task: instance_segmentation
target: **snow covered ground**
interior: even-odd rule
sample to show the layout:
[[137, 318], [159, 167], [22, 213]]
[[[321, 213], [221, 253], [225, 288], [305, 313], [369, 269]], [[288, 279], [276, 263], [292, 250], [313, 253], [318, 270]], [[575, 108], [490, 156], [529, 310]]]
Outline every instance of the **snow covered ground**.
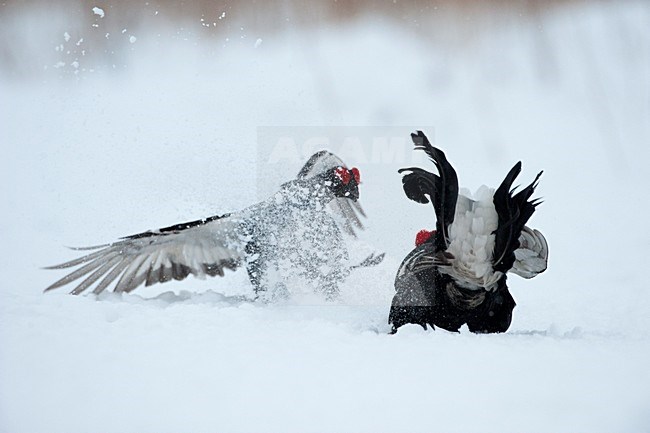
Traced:
[[[1, 193], [0, 376], [0, 432], [333, 432], [635, 432], [650, 431], [650, 289], [648, 285], [650, 114], [649, 106], [650, 12], [646, 3], [571, 4], [542, 13], [535, 20], [507, 15], [450, 45], [443, 38], [414, 36], [407, 28], [371, 16], [336, 26], [218, 39], [203, 39], [188, 30], [184, 37], [157, 36], [154, 31], [126, 32], [117, 68], [70, 58], [65, 51], [92, 29], [70, 30], [65, 41], [66, 19], [42, 26], [14, 24], [16, 41], [38, 28], [51, 43], [34, 47], [34, 34], [25, 57], [43, 70], [21, 78], [5, 70], [0, 77]], [[269, 166], [270, 144], [279, 135], [293, 136], [300, 151], [306, 137], [316, 142], [330, 137], [330, 148], [363, 172], [362, 202], [368, 214], [367, 229], [351, 247], [353, 254], [386, 250], [387, 258], [380, 267], [351, 275], [338, 303], [298, 299], [279, 305], [262, 305], [239, 300], [251, 290], [244, 271], [220, 279], [178, 281], [123, 296], [68, 296], [64, 290], [43, 294], [41, 290], [63, 274], [39, 269], [76, 256], [62, 246], [94, 245], [138, 232], [242, 208], [265, 197], [266, 190], [297, 173], [301, 163], [291, 159]], [[459, 174], [461, 185], [474, 190], [484, 182], [495, 187], [517, 160], [523, 160], [522, 184], [544, 169], [538, 193], [546, 199], [529, 224], [545, 233], [550, 245], [550, 270], [533, 280], [509, 279], [517, 304], [511, 329], [504, 335], [455, 334], [407, 326], [391, 337], [386, 323], [397, 265], [410, 250], [417, 230], [434, 227], [433, 210], [405, 199], [396, 169], [413, 164], [408, 135], [415, 127], [423, 128], [447, 154]], [[381, 140], [402, 137], [387, 148]]]

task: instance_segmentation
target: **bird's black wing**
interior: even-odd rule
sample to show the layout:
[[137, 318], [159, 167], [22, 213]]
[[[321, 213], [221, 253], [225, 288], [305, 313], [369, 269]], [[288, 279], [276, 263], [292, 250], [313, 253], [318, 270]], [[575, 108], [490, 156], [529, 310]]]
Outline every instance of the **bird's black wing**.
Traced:
[[126, 237], [114, 243], [88, 248], [80, 248], [84, 250], [96, 250], [82, 257], [47, 269], [65, 269], [80, 266], [79, 268], [49, 286], [45, 291], [59, 288], [83, 277], [82, 281], [70, 293], [79, 294], [94, 285], [93, 293], [99, 294], [117, 279], [113, 292], [130, 292], [142, 284], [147, 286], [172, 280], [182, 280], [191, 274], [198, 277], [224, 275], [224, 268], [233, 270], [242, 262], [244, 245], [237, 230], [239, 223], [238, 218], [231, 215], [224, 215], [172, 226]]
[[443, 236], [436, 236], [436, 250], [443, 251], [449, 246], [449, 226], [453, 223], [459, 188], [457, 174], [446, 158], [444, 152], [432, 145], [422, 131], [411, 134], [416, 150], [424, 150], [438, 169], [438, 175], [416, 167], [399, 169], [399, 173], [407, 172], [402, 179], [404, 191], [409, 199], [422, 203], [432, 202], [436, 216], [436, 229]]
[[530, 185], [515, 194], [512, 184], [521, 171], [521, 162], [518, 162], [510, 171], [494, 194], [493, 200], [498, 217], [498, 224], [495, 234], [495, 243], [492, 262], [494, 271], [508, 272], [513, 266], [516, 259], [515, 252], [520, 246], [519, 239], [526, 223], [534, 212], [536, 207], [541, 201], [537, 199], [529, 200], [538, 184], [539, 179], [543, 172], [539, 173]]

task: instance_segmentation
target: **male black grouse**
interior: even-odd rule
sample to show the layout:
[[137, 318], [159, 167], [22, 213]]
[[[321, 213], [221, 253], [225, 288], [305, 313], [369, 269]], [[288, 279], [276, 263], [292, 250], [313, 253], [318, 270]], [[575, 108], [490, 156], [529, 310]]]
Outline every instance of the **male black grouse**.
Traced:
[[338, 157], [326, 151], [320, 151], [311, 157], [295, 179], [282, 185], [279, 191], [267, 200], [237, 212], [179, 224], [126, 237], [114, 243], [82, 249], [95, 251], [79, 258], [47, 269], [62, 269], [83, 265], [44, 290], [52, 290], [85, 277], [70, 293], [79, 294], [96, 284], [92, 291], [98, 295], [117, 279], [113, 292], [130, 292], [142, 284], [147, 286], [172, 280], [182, 280], [191, 274], [197, 277], [224, 275], [224, 269], [234, 269], [244, 264], [257, 296], [265, 301], [288, 295], [287, 286], [299, 280], [301, 287], [310, 287], [331, 299], [338, 294], [338, 283], [355, 267], [375, 265], [383, 259], [383, 254], [376, 256], [372, 255], [357, 266], [347, 266], [348, 254], [341, 230], [354, 236], [354, 230], [363, 228], [359, 216], [366, 216], [358, 202], [360, 175], [358, 168], [348, 169]]
[[506, 283], [508, 271], [526, 278], [531, 278], [544, 271], [547, 265], [548, 247], [544, 236], [538, 231], [524, 226], [540, 202], [538, 199], [529, 200], [537, 185], [542, 171], [529, 186], [516, 193], [512, 185], [521, 170], [521, 162], [515, 164], [496, 191], [485, 186], [480, 188], [473, 199], [459, 193], [457, 174], [441, 150], [432, 146], [422, 131], [412, 135], [416, 150], [425, 151], [439, 170], [437, 175], [416, 167], [401, 169], [404, 190], [408, 198], [420, 203], [432, 202], [436, 217], [436, 231], [421, 231], [416, 238], [416, 247], [402, 262], [395, 280], [396, 293], [393, 299], [389, 317], [394, 333], [402, 325], [410, 323], [456, 331], [465, 323], [471, 332], [484, 333], [504, 332], [509, 328], [515, 303]]

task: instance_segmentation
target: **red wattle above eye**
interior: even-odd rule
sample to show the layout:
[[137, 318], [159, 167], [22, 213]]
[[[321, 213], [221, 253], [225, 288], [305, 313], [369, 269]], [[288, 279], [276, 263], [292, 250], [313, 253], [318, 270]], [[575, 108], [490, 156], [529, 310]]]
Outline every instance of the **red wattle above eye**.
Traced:
[[351, 170], [352, 173], [357, 184], [360, 184], [360, 172], [358, 168], [354, 167]]
[[416, 236], [415, 243], [416, 247], [421, 245], [430, 239], [436, 232], [435, 230], [431, 231], [426, 230], [422, 229], [424, 230], [419, 231]]
[[351, 179], [351, 175], [349, 171], [342, 167], [338, 167], [335, 172], [337, 176], [341, 181], [344, 185], [348, 185]]

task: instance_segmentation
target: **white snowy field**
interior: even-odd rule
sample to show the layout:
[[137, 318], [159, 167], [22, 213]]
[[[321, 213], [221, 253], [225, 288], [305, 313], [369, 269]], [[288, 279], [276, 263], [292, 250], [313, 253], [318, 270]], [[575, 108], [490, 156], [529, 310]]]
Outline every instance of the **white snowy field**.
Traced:
[[[125, 32], [121, 54], [105, 64], [66, 53], [84, 44], [91, 54], [93, 28], [66, 21], [65, 16], [11, 15], [11, 40], [2, 46], [39, 71], [0, 68], [0, 198], [3, 205], [0, 215], [0, 433], [157, 432], [650, 432], [650, 287], [648, 283], [650, 152], [650, 9], [645, 2], [566, 4], [531, 17], [499, 13], [485, 26], [432, 27], [430, 39], [377, 15], [341, 24], [255, 34], [203, 38], [185, 22], [179, 31], [160, 35], [143, 27]], [[122, 296], [70, 296], [65, 289], [42, 294], [42, 290], [63, 273], [39, 269], [77, 256], [63, 247], [94, 245], [146, 230], [240, 209], [266, 197], [264, 192], [295, 175], [301, 166], [294, 159], [269, 169], [266, 136], [294, 131], [299, 151], [305, 137], [332, 137], [328, 147], [362, 172], [361, 201], [367, 213], [367, 229], [349, 247], [354, 258], [375, 250], [388, 253], [381, 266], [356, 272], [343, 284], [341, 300], [329, 303], [301, 296], [278, 306], [242, 301], [252, 291], [244, 270], [219, 279], [177, 281]], [[462, 187], [496, 186], [518, 159], [524, 163], [520, 184], [529, 183], [540, 169], [545, 171], [536, 194], [545, 200], [528, 224], [546, 234], [550, 248], [549, 271], [532, 281], [510, 277], [511, 291], [517, 302], [510, 331], [501, 335], [456, 334], [408, 326], [391, 336], [387, 322], [394, 275], [420, 228], [434, 228], [433, 209], [406, 200], [396, 169], [413, 164], [408, 136], [414, 127], [422, 127], [447, 154], [458, 173]], [[376, 144], [397, 134], [406, 140], [387, 148]], [[445, 40], [445, 28], [456, 36]], [[416, 164], [432, 167], [421, 157]]]

